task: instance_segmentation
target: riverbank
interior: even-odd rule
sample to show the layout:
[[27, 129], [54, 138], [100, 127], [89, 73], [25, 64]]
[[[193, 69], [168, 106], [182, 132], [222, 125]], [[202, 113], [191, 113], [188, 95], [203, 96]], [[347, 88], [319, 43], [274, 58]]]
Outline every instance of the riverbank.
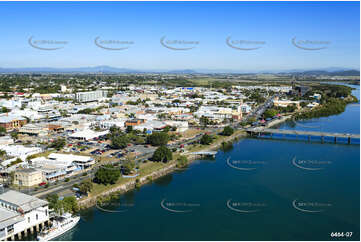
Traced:
[[123, 182], [118, 184], [113, 185], [109, 185], [103, 191], [93, 194], [92, 195], [92, 191], [89, 196], [77, 201], [80, 209], [84, 209], [89, 208], [96, 205], [99, 200], [103, 201], [112, 198], [112, 195], [120, 195], [126, 192], [134, 189], [139, 188], [144, 185], [151, 182], [156, 179], [171, 173], [177, 170], [177, 164], [176, 157], [182, 155], [186, 156], [188, 160], [188, 165], [200, 158], [195, 155], [191, 154], [194, 152], [203, 151], [215, 151], [221, 148], [222, 143], [227, 142], [232, 142], [239, 139], [239, 138], [247, 136], [246, 132], [239, 130], [235, 130], [234, 134], [230, 136], [218, 136], [211, 145], [199, 145], [192, 147], [189, 151], [182, 153], [177, 153], [174, 155], [175, 159], [165, 164], [157, 163], [164, 166], [154, 171], [149, 172], [142, 174], [136, 178], [130, 178]]
[[264, 126], [267, 128], [272, 128], [272, 127], [280, 124], [292, 118], [292, 115], [288, 115], [286, 116], [282, 116], [281, 118], [273, 120], [266, 124], [268, 125]]

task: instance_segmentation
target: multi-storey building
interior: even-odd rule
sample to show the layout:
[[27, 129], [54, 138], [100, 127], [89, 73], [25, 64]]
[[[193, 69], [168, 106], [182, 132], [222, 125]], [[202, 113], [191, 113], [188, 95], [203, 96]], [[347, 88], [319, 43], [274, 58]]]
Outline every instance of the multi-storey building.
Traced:
[[107, 91], [105, 90], [98, 90], [96, 91], [84, 92], [80, 92], [75, 94], [75, 100], [79, 102], [90, 102], [97, 101], [107, 96]]
[[49, 217], [48, 202], [29, 195], [24, 194], [13, 190], [9, 190], [0, 194], [0, 240], [2, 241], [10, 239], [13, 240], [17, 239], [19, 240], [30, 232], [34, 232], [34, 229], [38, 231], [46, 225], [49, 221]]

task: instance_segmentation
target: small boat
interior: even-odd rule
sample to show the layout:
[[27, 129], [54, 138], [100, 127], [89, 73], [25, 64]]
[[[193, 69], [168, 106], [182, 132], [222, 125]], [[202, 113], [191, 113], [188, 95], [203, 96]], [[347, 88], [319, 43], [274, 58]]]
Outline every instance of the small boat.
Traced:
[[76, 226], [77, 223], [79, 222], [80, 218], [79, 216], [73, 216], [69, 213], [66, 213], [62, 215], [53, 220], [52, 225], [50, 228], [43, 229], [38, 235], [37, 238], [38, 241], [48, 241], [53, 239], [63, 234], [71, 229]]

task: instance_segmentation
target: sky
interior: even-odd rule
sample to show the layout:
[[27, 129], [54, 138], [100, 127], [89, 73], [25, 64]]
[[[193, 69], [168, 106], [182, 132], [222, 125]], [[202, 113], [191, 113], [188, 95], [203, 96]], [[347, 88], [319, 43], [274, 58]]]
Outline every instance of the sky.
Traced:
[[[106, 65], [114, 67], [141, 70], [179, 70], [183, 69], [202, 70], [269, 71], [330, 68], [332, 67], [360, 69], [360, 2], [0, 2], [0, 68], [23, 67], [84, 67]], [[50, 48], [60, 48], [53, 50], [43, 50]], [[117, 51], [113, 48], [126, 48]], [[98, 43], [101, 47], [95, 44], [95, 38]]]

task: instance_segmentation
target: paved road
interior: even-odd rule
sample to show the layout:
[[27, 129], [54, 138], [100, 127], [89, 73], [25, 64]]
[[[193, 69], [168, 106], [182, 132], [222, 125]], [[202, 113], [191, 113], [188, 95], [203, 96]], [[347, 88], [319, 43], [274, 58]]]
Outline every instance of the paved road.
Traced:
[[273, 99], [278, 96], [280, 95], [278, 94], [276, 94], [274, 95], [265, 101], [265, 103], [259, 106], [249, 114], [246, 116], [244, 120], [247, 121], [251, 118], [253, 117], [257, 119], [259, 119], [264, 112], [269, 108], [273, 106]]
[[[34, 195], [40, 198], [45, 198], [47, 195], [60, 192], [68, 189], [72, 189], [73, 185], [77, 183], [80, 183], [85, 180], [93, 177], [96, 172], [101, 166], [103, 164], [96, 163], [93, 167], [91, 171], [88, 171], [86, 176], [82, 176], [81, 174], [71, 177], [69, 182], [60, 181], [56, 184], [50, 185], [48, 189], [41, 188], [35, 191], [34, 189], [25, 189], [21, 191], [27, 194]], [[187, 145], [194, 142], [199, 142], [203, 134], [198, 135], [185, 141], [176, 142], [171, 144], [167, 145], [169, 149], [175, 148], [179, 148], [181, 144]], [[147, 152], [137, 156], [136, 158], [136, 162], [143, 161], [151, 158], [153, 154], [153, 151]], [[209, 131], [210, 134], [215, 134], [220, 132], [222, 130], [219, 128], [214, 128]], [[113, 163], [118, 163], [120, 159], [118, 159]]]

